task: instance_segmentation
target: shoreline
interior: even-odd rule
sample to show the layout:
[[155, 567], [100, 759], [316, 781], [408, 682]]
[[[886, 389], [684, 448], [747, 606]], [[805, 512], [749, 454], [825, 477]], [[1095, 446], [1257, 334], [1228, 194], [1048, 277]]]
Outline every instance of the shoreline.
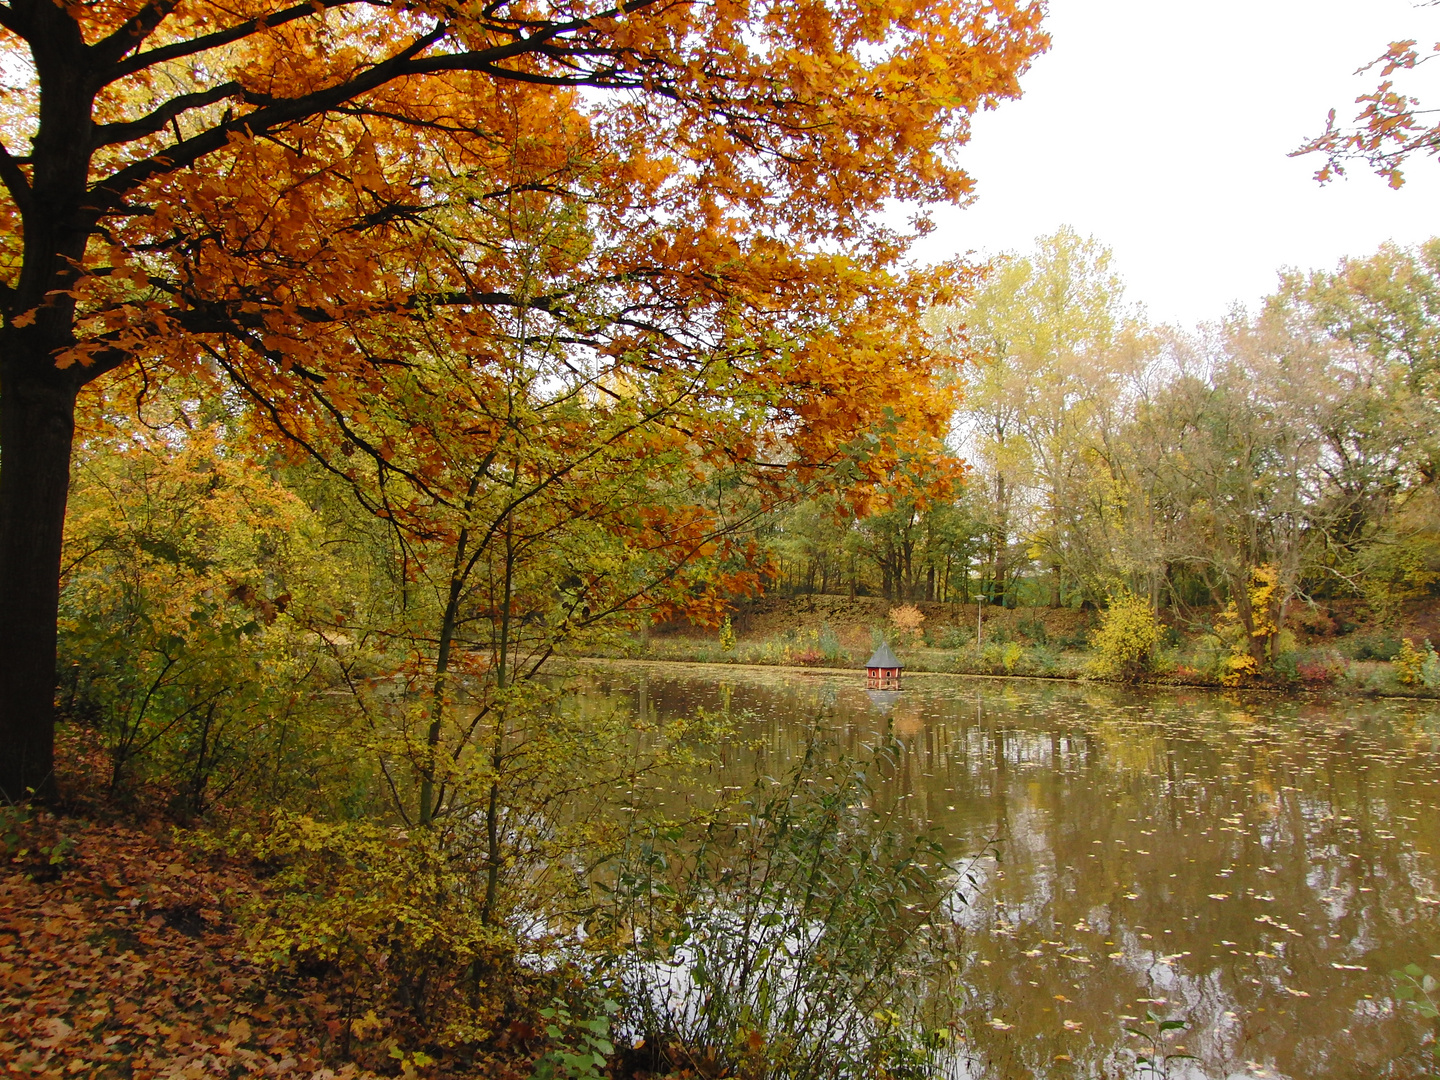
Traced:
[[[1204, 691], [1214, 693], [1254, 693], [1307, 699], [1345, 699], [1440, 702], [1440, 691], [1422, 689], [1412, 693], [1396, 693], [1333, 685], [1321, 687], [1258, 685], [1227, 686], [1211, 683], [1142, 680], [1130, 682], [1089, 676], [943, 671], [924, 669], [905, 669], [905, 678], [976, 679], [998, 681], [1038, 681], [1137, 689]], [[659, 658], [586, 656], [556, 656], [561, 662], [599, 666], [698, 667], [737, 671], [836, 675], [864, 673], [864, 666], [793, 665]]]

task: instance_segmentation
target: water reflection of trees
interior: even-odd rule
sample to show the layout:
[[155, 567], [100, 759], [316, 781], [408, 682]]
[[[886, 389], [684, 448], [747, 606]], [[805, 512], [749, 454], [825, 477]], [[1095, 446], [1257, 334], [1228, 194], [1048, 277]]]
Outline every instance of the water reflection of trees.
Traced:
[[[1388, 1004], [1388, 970], [1429, 955], [1436, 929], [1435, 898], [1440, 821], [1423, 794], [1436, 777], [1436, 713], [1410, 704], [1307, 701], [1187, 693], [1182, 696], [1129, 693], [1108, 687], [915, 679], [899, 701], [882, 710], [846, 679], [794, 676], [694, 680], [648, 677], [645, 700], [662, 715], [718, 701], [718, 684], [730, 685], [730, 708], [746, 712], [747, 737], [765, 745], [728, 759], [728, 769], [754, 764], [762, 752], [778, 763], [797, 750], [806, 719], [822, 718], [838, 748], [852, 752], [892, 732], [903, 749], [874, 796], [914, 826], [934, 823], [955, 855], [973, 851], [992, 835], [1004, 836], [1003, 859], [988, 872], [983, 897], [959, 916], [972, 933], [970, 1022], [975, 1076], [1052, 1070], [1061, 1054], [1078, 1076], [1129, 1068], [1120, 1018], [1153, 1009], [1188, 1018], [1187, 1045], [1211, 1070], [1244, 1070], [1249, 1060], [1287, 1076], [1406, 1076], [1419, 1069], [1420, 1031]], [[1006, 1030], [985, 1023], [998, 1015]]]

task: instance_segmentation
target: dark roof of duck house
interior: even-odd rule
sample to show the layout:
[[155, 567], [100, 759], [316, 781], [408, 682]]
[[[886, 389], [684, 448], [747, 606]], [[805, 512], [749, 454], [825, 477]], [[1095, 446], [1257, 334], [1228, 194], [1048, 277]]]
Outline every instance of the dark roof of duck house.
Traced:
[[903, 668], [903, 664], [898, 660], [887, 642], [882, 642], [867, 663], [867, 668], [897, 669]]

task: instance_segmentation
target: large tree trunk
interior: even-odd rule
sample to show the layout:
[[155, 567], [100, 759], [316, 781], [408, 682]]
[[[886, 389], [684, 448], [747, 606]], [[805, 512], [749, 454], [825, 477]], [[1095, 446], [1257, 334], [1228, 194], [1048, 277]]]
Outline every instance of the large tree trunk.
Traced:
[[40, 82], [38, 127], [31, 141], [29, 184], [21, 185], [10, 175], [4, 179], [21, 212], [24, 253], [19, 279], [4, 294], [4, 325], [0, 332], [0, 797], [11, 802], [33, 796], [49, 801], [56, 797], [53, 756], [59, 578], [77, 388], [101, 370], [115, 367], [113, 357], [91, 370], [56, 368], [57, 353], [74, 343], [74, 291], [97, 218], [88, 183], [93, 142], [92, 99], [103, 83], [95, 78], [96, 51], [85, 40], [70, 8], [39, 2], [9, 9], [23, 20]]
[[21, 336], [12, 330], [4, 335], [5, 356], [0, 357], [0, 796], [10, 803], [33, 796], [49, 801], [56, 797], [53, 752], [59, 578], [76, 398], [75, 379], [55, 368], [46, 349], [39, 357], [11, 351]]

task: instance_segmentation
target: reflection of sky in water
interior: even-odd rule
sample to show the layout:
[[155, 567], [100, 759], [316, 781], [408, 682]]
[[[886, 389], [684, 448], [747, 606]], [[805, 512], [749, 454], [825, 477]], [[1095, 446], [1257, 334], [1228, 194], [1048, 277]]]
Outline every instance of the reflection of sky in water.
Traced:
[[903, 693], [865, 692], [862, 676], [630, 664], [582, 671], [577, 708], [624, 707], [663, 721], [705, 711], [736, 716], [742, 729], [715, 768], [656, 788], [659, 801], [708, 802], [717, 787], [745, 785], [756, 768], [781, 772], [816, 724], [842, 749], [857, 754], [889, 729], [905, 749], [893, 772], [880, 779], [876, 798], [910, 822], [935, 826], [958, 862], [999, 839], [999, 859], [983, 856], [969, 866], [980, 886], [951, 908], [971, 934], [969, 1053], [956, 1075], [976, 1078], [1133, 1076], [1137, 1039], [1121, 1027], [1142, 1026], [1147, 1011], [1186, 1020], [1190, 1028], [1167, 1041], [1202, 1059], [1172, 1064], [1171, 1077], [1407, 1078], [1429, 1072], [1433, 1027], [1392, 1002], [1389, 972], [1412, 961], [1440, 974], [1439, 816], [1435, 809], [1440, 773], [1440, 708], [1423, 703], [1303, 700], [1190, 692], [1140, 692], [1074, 684], [911, 676]]

